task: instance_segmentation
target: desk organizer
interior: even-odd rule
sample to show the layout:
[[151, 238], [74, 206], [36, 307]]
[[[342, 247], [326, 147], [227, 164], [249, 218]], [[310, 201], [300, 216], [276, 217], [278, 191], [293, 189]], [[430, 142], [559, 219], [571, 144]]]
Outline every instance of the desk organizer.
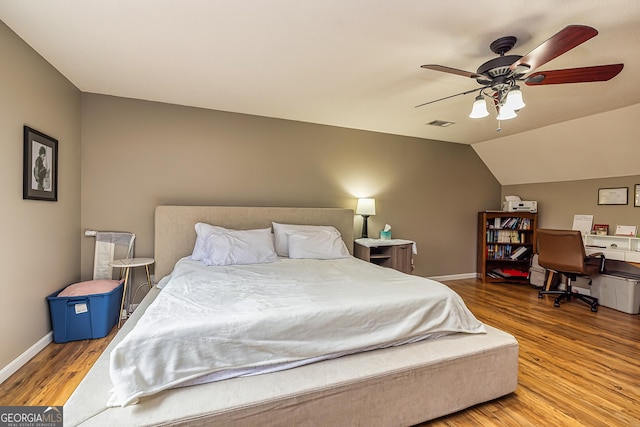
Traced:
[[116, 324], [118, 320], [123, 288], [122, 284], [111, 291], [106, 293], [78, 296], [60, 297], [56, 296], [63, 290], [57, 291], [47, 297], [49, 304], [53, 333], [53, 340], [57, 343], [87, 339], [101, 338], [107, 335]]

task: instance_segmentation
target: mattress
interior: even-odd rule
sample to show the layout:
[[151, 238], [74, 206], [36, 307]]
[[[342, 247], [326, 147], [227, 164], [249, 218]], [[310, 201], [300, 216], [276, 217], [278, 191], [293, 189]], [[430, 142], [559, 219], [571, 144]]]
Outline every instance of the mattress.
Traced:
[[140, 398], [207, 376], [210, 381], [274, 371], [366, 350], [388, 347], [458, 332], [485, 333], [484, 325], [475, 318], [458, 295], [440, 282], [401, 273], [348, 256], [340, 259], [299, 259], [279, 258], [276, 262], [242, 265], [207, 266], [186, 257], [179, 261], [162, 291], [135, 328], [112, 352], [110, 371], [115, 393], [109, 404], [122, 406], [136, 402]]
[[110, 395], [109, 354], [130, 330], [149, 304], [156, 298], [159, 289], [153, 288], [103, 353], [64, 406], [64, 426], [95, 426], [116, 425], [161, 426], [165, 425], [212, 426], [365, 425], [370, 426], [413, 425], [509, 394], [517, 389], [518, 365], [518, 344], [513, 336], [486, 324], [487, 334], [456, 334], [437, 339], [347, 356], [279, 372], [162, 391], [138, 404], [125, 407], [107, 407], [105, 403]]

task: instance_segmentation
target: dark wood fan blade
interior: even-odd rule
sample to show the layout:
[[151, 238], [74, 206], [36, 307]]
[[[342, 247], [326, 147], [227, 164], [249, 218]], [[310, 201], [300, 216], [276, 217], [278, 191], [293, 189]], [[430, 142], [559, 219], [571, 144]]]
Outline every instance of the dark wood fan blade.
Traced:
[[556, 84], [606, 81], [611, 79], [620, 73], [625, 65], [622, 64], [611, 64], [609, 65], [595, 66], [567, 69], [544, 71], [534, 73], [525, 79], [525, 83], [530, 86]]
[[449, 73], [449, 74], [453, 74], [471, 78], [476, 78], [480, 77], [487, 78], [486, 76], [472, 72], [457, 69], [445, 66], [432, 64], [428, 64], [426, 65], [422, 65], [421, 68], [429, 69], [431, 70]]
[[441, 101], [455, 97], [459, 96], [466, 95], [473, 92], [478, 92], [482, 89], [475, 88], [475, 89], [452, 95], [446, 97], [431, 101], [415, 106], [414, 108], [422, 107], [423, 106]]
[[523, 67], [528, 67], [529, 72], [559, 56], [583, 43], [598, 34], [597, 30], [591, 27], [580, 25], [571, 25], [566, 27], [551, 37], [521, 58], [510, 66], [511, 71], [515, 71], [517, 66], [521, 66], [520, 71]]

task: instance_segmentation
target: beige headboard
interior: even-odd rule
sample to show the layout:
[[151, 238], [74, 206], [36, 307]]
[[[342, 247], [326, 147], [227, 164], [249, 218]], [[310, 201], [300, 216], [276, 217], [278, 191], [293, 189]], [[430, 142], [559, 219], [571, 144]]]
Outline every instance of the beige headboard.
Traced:
[[155, 216], [155, 239], [154, 243], [155, 275], [158, 280], [170, 273], [178, 259], [191, 254], [195, 243], [196, 236], [194, 226], [198, 222], [203, 222], [228, 228], [237, 229], [269, 228], [272, 222], [291, 224], [326, 225], [333, 225], [339, 230], [350, 252], [353, 253], [354, 224], [354, 213], [352, 209], [330, 208], [294, 208], [272, 207], [232, 207], [210, 206], [173, 206], [165, 205], [156, 207]]

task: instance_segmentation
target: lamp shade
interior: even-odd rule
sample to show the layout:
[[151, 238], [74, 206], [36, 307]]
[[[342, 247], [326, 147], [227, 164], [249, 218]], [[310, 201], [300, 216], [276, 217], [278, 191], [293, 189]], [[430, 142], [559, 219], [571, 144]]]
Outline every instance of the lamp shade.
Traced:
[[359, 198], [357, 204], [356, 211], [355, 213], [359, 215], [365, 215], [369, 216], [371, 215], [375, 215], [375, 199], [371, 198]]
[[523, 100], [522, 92], [518, 86], [514, 86], [508, 93], [506, 99], [506, 107], [512, 110], [519, 110], [525, 107], [526, 105]]
[[517, 116], [516, 112], [512, 109], [511, 109], [506, 105], [502, 107], [500, 107], [498, 117], [497, 115], [497, 120], [507, 120], [515, 118]]
[[472, 110], [469, 116], [471, 118], [481, 118], [485, 117], [489, 115], [484, 97], [484, 96], [480, 95], [475, 98], [473, 105]]

